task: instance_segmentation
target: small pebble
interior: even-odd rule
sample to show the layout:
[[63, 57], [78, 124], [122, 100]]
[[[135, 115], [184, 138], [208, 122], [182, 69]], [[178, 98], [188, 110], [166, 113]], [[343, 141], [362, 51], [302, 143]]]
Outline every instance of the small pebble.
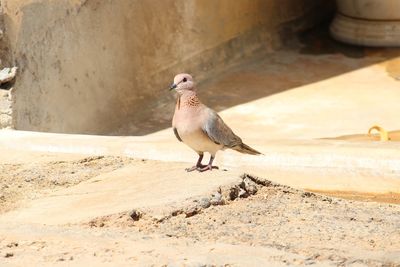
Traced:
[[210, 207], [211, 205], [211, 203], [209, 198], [202, 198], [200, 201], [200, 206], [205, 209], [206, 208]]
[[137, 221], [142, 217], [142, 213], [141, 212], [134, 209], [129, 213], [129, 216], [133, 219], [131, 220]]
[[258, 190], [257, 185], [255, 182], [250, 179], [246, 177], [246, 178], [243, 179], [243, 185], [244, 189], [248, 194], [252, 195], [256, 194]]
[[12, 242], [8, 244], [7, 243], [7, 247], [11, 248], [14, 247], [18, 247], [18, 243], [16, 242]]
[[213, 194], [210, 200], [210, 204], [215, 206], [216, 205], [223, 205], [224, 203], [224, 199], [223, 201], [221, 193], [217, 192], [214, 194]]

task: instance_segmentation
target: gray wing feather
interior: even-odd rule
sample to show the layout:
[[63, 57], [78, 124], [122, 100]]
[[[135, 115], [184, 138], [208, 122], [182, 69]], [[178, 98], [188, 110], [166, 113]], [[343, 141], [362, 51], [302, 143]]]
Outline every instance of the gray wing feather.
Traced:
[[231, 148], [241, 144], [242, 140], [237, 136], [233, 132], [224, 122], [220, 116], [213, 110], [209, 110], [209, 115], [206, 121], [205, 125], [203, 125], [203, 130], [214, 143], [223, 145], [226, 147]]
[[181, 143], [182, 141], [182, 139], [181, 139], [177, 130], [174, 126], [173, 129], [173, 130], [176, 137]]

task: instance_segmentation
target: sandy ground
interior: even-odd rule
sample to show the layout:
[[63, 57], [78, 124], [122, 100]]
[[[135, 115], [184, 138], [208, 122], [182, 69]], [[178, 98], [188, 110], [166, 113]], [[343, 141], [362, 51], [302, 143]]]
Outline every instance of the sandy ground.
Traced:
[[133, 159], [117, 157], [110, 157], [97, 156], [83, 158], [73, 161], [61, 161], [39, 162], [11, 164], [0, 164], [0, 212], [4, 212], [12, 209], [18, 206], [18, 204], [23, 205], [24, 201], [46, 195], [49, 192], [58, 188], [70, 187], [105, 172], [109, 172], [122, 167], [134, 161]]
[[[220, 190], [161, 207], [130, 210], [121, 213], [104, 216], [80, 223], [50, 226], [36, 224], [0, 225], [0, 266], [52, 266], [56, 265], [81, 266], [89, 264], [114, 266], [129, 265], [152, 266], [277, 266], [300, 265], [335, 266], [400, 266], [400, 206], [395, 204], [348, 200], [315, 194], [272, 183], [264, 179], [243, 174], [234, 185], [222, 185]], [[72, 160], [0, 165], [1, 173], [0, 185], [2, 189], [1, 212], [27, 204], [31, 199], [45, 197], [49, 192], [72, 186], [103, 173], [131, 165], [148, 164], [160, 167], [176, 163], [134, 160], [117, 157], [92, 157]], [[160, 217], [160, 209], [164, 211]]]

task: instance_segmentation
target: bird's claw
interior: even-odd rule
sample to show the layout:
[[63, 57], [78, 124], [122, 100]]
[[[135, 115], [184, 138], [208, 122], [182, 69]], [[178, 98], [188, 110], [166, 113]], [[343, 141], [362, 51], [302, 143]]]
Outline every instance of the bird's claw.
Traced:
[[191, 172], [196, 170], [200, 172], [203, 172], [208, 170], [212, 171], [212, 169], [219, 169], [219, 167], [218, 166], [206, 165], [200, 165], [196, 166], [197, 165], [193, 166], [190, 168], [188, 168], [184, 169], [188, 172]]
[[212, 169], [219, 169], [219, 167], [217, 166], [207, 165], [205, 166], [196, 170], [200, 171], [198, 172], [203, 172], [208, 170], [212, 171]]
[[188, 168], [184, 169], [188, 172], [191, 172], [195, 170], [199, 170], [198, 171], [201, 169], [206, 167], [208, 165], [199, 164], [197, 165], [190, 167], [192, 168]]
[[198, 167], [197, 166], [193, 166], [190, 168], [188, 168], [184, 169], [188, 172], [191, 172], [195, 170], [198, 170]]

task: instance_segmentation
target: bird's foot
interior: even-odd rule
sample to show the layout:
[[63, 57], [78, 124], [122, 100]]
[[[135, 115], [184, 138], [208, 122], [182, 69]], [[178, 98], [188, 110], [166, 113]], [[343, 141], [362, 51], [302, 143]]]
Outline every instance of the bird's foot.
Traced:
[[204, 167], [196, 169], [200, 172], [203, 172], [208, 170], [212, 171], [212, 169], [219, 169], [219, 168], [218, 166], [206, 165]]
[[191, 172], [198, 169], [198, 167], [196, 166], [192, 166], [191, 168], [188, 168], [184, 169], [188, 172]]
[[197, 165], [190, 167], [192, 168], [188, 168], [184, 169], [188, 172], [191, 172], [195, 170], [199, 170], [206, 167], [208, 165], [199, 164]]
[[192, 168], [188, 168], [184, 169], [188, 172], [191, 172], [196, 170], [200, 172], [203, 172], [208, 170], [212, 171], [212, 169], [219, 169], [219, 167], [217, 166], [212, 166], [211, 164], [207, 165], [199, 164], [197, 165], [190, 167]]

